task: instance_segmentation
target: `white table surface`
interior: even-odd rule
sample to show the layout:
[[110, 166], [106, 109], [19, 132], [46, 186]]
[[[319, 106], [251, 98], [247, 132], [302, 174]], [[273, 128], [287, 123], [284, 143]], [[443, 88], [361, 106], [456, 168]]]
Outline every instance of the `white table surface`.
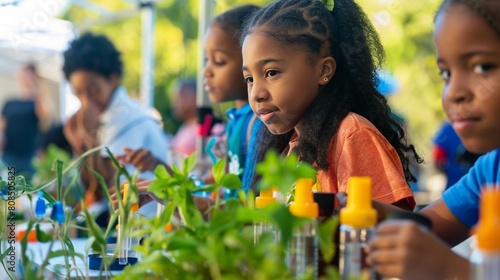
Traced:
[[[69, 278], [67, 276], [67, 271], [65, 267], [58, 268], [54, 265], [61, 264], [65, 265], [65, 259], [63, 256], [57, 257], [49, 259], [49, 263], [45, 268], [45, 273], [46, 279], [104, 279], [106, 278], [106, 273], [103, 271], [87, 269], [86, 263], [78, 257], [75, 258], [76, 267], [80, 270], [79, 272], [72, 270]], [[41, 265], [48, 251], [49, 243], [42, 243], [35, 242], [31, 243], [28, 243], [28, 250], [33, 253], [33, 260], [36, 264]], [[85, 255], [85, 250], [86, 238], [71, 239], [75, 250], [75, 252]], [[61, 249], [61, 245], [60, 241], [56, 241], [52, 247], [52, 251], [56, 251]], [[108, 276], [116, 275], [121, 273], [121, 271], [108, 271]], [[74, 266], [70, 257], [69, 261], [72, 268]], [[89, 278], [84, 278], [85, 274], [89, 276]]]

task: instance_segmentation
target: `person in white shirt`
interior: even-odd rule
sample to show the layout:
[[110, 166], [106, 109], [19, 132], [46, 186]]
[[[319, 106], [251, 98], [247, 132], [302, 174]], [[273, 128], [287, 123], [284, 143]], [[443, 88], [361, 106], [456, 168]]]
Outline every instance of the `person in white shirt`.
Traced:
[[[149, 109], [127, 95], [125, 89], [119, 85], [123, 71], [123, 66], [119, 52], [108, 38], [104, 36], [87, 33], [72, 42], [70, 47], [64, 54], [64, 62], [63, 71], [66, 78], [70, 83], [82, 106], [67, 122], [64, 127], [64, 133], [76, 155], [80, 155], [90, 149], [100, 146], [106, 146], [113, 155], [118, 156], [123, 154], [126, 147], [134, 149], [146, 148], [156, 157], [167, 163], [167, 139], [158, 121], [149, 113]], [[114, 179], [116, 171], [106, 150], [101, 150], [100, 153], [94, 153], [86, 159], [89, 166], [103, 176], [108, 186], [114, 185]], [[82, 184], [86, 187], [85, 201], [87, 206], [100, 202], [104, 199], [102, 189], [98, 179], [84, 166], [81, 175]], [[151, 179], [153, 174], [145, 172], [138, 176], [147, 179]], [[131, 165], [125, 165], [126, 169], [131, 174], [137, 169]]]

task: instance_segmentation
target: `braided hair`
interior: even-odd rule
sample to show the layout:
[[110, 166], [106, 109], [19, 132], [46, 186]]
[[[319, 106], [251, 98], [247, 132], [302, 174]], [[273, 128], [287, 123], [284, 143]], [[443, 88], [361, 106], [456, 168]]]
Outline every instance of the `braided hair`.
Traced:
[[[300, 157], [302, 161], [315, 165], [322, 170], [327, 170], [329, 165], [327, 157], [331, 140], [336, 133], [342, 121], [350, 111], [367, 118], [385, 137], [396, 150], [401, 161], [407, 181], [416, 181], [410, 170], [410, 153], [419, 164], [423, 160], [418, 156], [413, 145], [407, 143], [404, 130], [398, 121], [393, 118], [390, 108], [385, 97], [377, 91], [376, 70], [384, 60], [385, 55], [377, 34], [367, 17], [354, 0], [334, 0], [334, 9], [330, 12], [320, 0], [279, 0], [256, 12], [248, 22], [242, 36], [241, 41], [256, 28], [283, 45], [296, 47], [308, 53], [308, 57], [313, 61], [321, 56], [331, 56], [336, 60], [337, 68], [331, 81], [322, 90], [329, 94], [319, 94], [307, 110], [302, 121], [305, 133], [300, 133], [298, 146], [294, 150]], [[256, 154], [257, 160], [261, 160], [268, 149], [273, 149], [283, 153], [294, 131], [281, 135], [272, 135], [263, 125], [259, 135], [261, 143], [260, 148]]]

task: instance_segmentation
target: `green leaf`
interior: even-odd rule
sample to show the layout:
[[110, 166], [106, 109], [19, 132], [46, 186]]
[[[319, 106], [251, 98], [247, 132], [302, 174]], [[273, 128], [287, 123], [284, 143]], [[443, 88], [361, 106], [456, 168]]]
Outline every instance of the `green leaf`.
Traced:
[[181, 171], [176, 165], [172, 165], [172, 170], [174, 174], [172, 175], [175, 177], [181, 177], [185, 175], [181, 172]]
[[165, 179], [159, 179], [157, 178], [152, 181], [148, 187], [147, 191], [151, 192], [152, 193], [157, 197], [163, 200], [164, 200], [168, 197], [167, 195], [167, 191], [166, 186], [168, 183], [169, 182]]
[[[176, 206], [174, 203], [171, 202], [167, 204], [162, 212], [160, 217], [161, 217], [160, 221], [162, 226], [170, 222], [172, 216], [175, 210]], [[157, 226], [159, 226], [158, 224]]]
[[315, 180], [316, 180], [316, 176], [317, 172], [311, 165], [304, 163], [299, 163], [296, 169], [296, 173], [295, 173], [297, 178], [311, 178]]
[[46, 243], [52, 240], [53, 236], [53, 235], [48, 234], [40, 229], [40, 224], [37, 223], [35, 227], [36, 235], [36, 239], [37, 237], [38, 242], [42, 243]]
[[47, 259], [51, 259], [53, 258], [65, 256], [66, 252], [63, 250], [55, 250], [57, 251], [52, 251], [48, 252]]
[[290, 192], [296, 181], [301, 178], [311, 178], [315, 179], [316, 175], [316, 170], [310, 165], [299, 161], [297, 156], [293, 153], [284, 158], [280, 156], [274, 151], [267, 152], [264, 160], [257, 165], [256, 172], [262, 176], [262, 178], [259, 184], [259, 189], [266, 190], [272, 187], [278, 187], [278, 188], [282, 194], [286, 194]]
[[[76, 159], [69, 163], [65, 169], [63, 170], [62, 175], [66, 174], [69, 170], [73, 169], [75, 166], [80, 165], [83, 160], [87, 157], [92, 154], [100, 151], [103, 147], [104, 146], [98, 146], [87, 151], [81, 155]], [[30, 193], [33, 193], [46, 188], [53, 184], [53, 183], [57, 181], [57, 177], [41, 185], [36, 187], [27, 188], [25, 187], [21, 189], [26, 190]], [[24, 181], [24, 178], [21, 180]]]
[[333, 259], [335, 252], [334, 236], [339, 222], [338, 216], [334, 216], [329, 218], [318, 226], [318, 232], [319, 246], [324, 260], [328, 263]]
[[105, 150], [114, 166], [117, 170], [117, 173], [125, 176], [128, 182], [132, 181], [131, 177], [127, 170], [120, 164], [114, 155], [109, 149], [108, 147], [104, 147]]
[[67, 249], [68, 249], [69, 255], [73, 256], [74, 254], [75, 256], [75, 251], [74, 246], [70, 238], [66, 235], [63, 237], [63, 241]]
[[172, 262], [172, 260], [161, 251], [153, 252], [145, 258], [141, 260], [141, 262], [135, 265], [126, 267], [123, 273], [117, 275], [112, 278], [118, 280], [141, 279], [193, 279], [193, 278], [177, 265]]
[[56, 201], [51, 195], [44, 190], [40, 190], [43, 194], [43, 198], [45, 198], [48, 202], [49, 204], [53, 205]]
[[187, 176], [190, 172], [195, 167], [196, 163], [196, 153], [194, 152], [184, 160], [182, 167], [183, 169], [183, 175]]
[[216, 182], [220, 182], [224, 174], [225, 174], [226, 160], [225, 158], [221, 158], [213, 167], [212, 170], [215, 181]]
[[274, 219], [273, 218], [269, 212], [263, 209], [251, 209], [242, 207], [238, 209], [236, 217], [237, 221], [243, 223], [248, 223], [269, 222], [274, 223]]
[[185, 181], [182, 184], [182, 188], [184, 188], [189, 191], [191, 192], [192, 191], [198, 191], [198, 190], [193, 180], [190, 179]]
[[155, 177], [156, 178], [160, 178], [164, 179], [171, 178], [171, 176], [168, 172], [165, 166], [161, 164], [156, 166], [154, 173]]
[[[0, 255], [0, 260], [4, 260], [4, 259], [11, 250], [9, 245], [9, 247], [1, 254]], [[3, 265], [3, 262], [2, 263]]]
[[95, 242], [96, 242], [96, 238], [93, 236], [89, 236], [86, 242], [85, 241], [85, 245], [84, 247], [85, 253], [88, 253], [92, 247], [93, 247]]
[[62, 181], [63, 163], [61, 160], [57, 160], [56, 163], [57, 184], [57, 195], [56, 199], [59, 201], [61, 201], [62, 197]]
[[[29, 261], [27, 256], [26, 255], [26, 254], [28, 239], [29, 234], [25, 234], [22, 239], [21, 242], [21, 250], [22, 254], [21, 255], [22, 259], [22, 263], [25, 264]], [[27, 227], [25, 231], [27, 233], [29, 233], [33, 227], [33, 226], [35, 223], [35, 221], [33, 220], [29, 220], [31, 221], [28, 221]]]
[[221, 212], [212, 219], [209, 225], [209, 233], [213, 235], [216, 235], [220, 233], [228, 230], [232, 228], [236, 228], [237, 223], [236, 222], [234, 218], [234, 214], [230, 212], [226, 212], [224, 211], [225, 212]]
[[300, 219], [292, 215], [289, 210], [285, 205], [281, 204], [275, 204], [269, 206], [269, 210], [272, 218], [274, 220], [274, 224], [277, 224], [281, 230], [281, 237], [280, 241], [283, 246], [287, 246], [288, 242], [292, 236], [294, 227], [296, 227]]
[[97, 224], [94, 218], [88, 211], [84, 205], [81, 210], [85, 213], [84, 214], [86, 222], [86, 226], [89, 230], [91, 234], [95, 239], [93, 243], [92, 244], [92, 249], [97, 253], [103, 253], [103, 249], [106, 245], [106, 241], [103, 234], [101, 230]]
[[178, 206], [181, 217], [187, 226], [194, 228], [203, 224], [203, 219], [202, 215], [199, 210], [195, 204], [192, 196], [190, 192], [184, 189], [179, 189], [175, 198], [174, 201]]
[[194, 190], [197, 192], [203, 192], [201, 191], [211, 192], [215, 190], [215, 189], [219, 187], [219, 185], [217, 184], [212, 184], [208, 185], [205, 185], [201, 187], [198, 187]]
[[231, 189], [239, 189], [243, 186], [242, 185], [241, 181], [237, 175], [228, 173], [223, 175], [220, 180], [220, 184], [225, 187]]
[[338, 267], [328, 266], [326, 268], [326, 277], [325, 279], [335, 280], [339, 280], [341, 279], [337, 268]]
[[197, 251], [199, 247], [203, 247], [206, 245], [201, 242], [195, 239], [190, 238], [178, 237], [172, 237], [168, 245], [167, 250], [171, 251], [180, 250], [188, 250]]

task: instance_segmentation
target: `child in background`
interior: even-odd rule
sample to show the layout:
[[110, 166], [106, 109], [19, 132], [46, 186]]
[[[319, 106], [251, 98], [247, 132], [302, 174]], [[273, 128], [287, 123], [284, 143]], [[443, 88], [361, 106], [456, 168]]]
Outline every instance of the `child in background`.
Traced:
[[[256, 134], [260, 126], [248, 102], [248, 95], [246, 85], [243, 80], [241, 71], [242, 65], [242, 59], [240, 39], [244, 21], [259, 8], [253, 5], [246, 5], [229, 10], [214, 18], [206, 34], [204, 46], [207, 60], [203, 73], [205, 78], [205, 88], [212, 103], [217, 103], [231, 101], [235, 101], [235, 107], [228, 110], [227, 114], [228, 120], [226, 127], [228, 159], [228, 172], [237, 174], [242, 178], [250, 178], [254, 175], [245, 175], [244, 173], [253, 174], [255, 163], [251, 162], [247, 163], [247, 158], [252, 136]], [[247, 190], [251, 187], [249, 183], [244, 183], [244, 189]], [[236, 192], [232, 192], [229, 196], [234, 196]], [[254, 158], [248, 157], [249, 162]], [[248, 163], [250, 167], [245, 167]]]
[[183, 81], [180, 85], [175, 93], [174, 101], [172, 105], [172, 111], [174, 118], [183, 122], [174, 136], [171, 143], [173, 152], [186, 156], [188, 156], [196, 150], [197, 127], [196, 104], [196, 82], [192, 81]]
[[[369, 176], [373, 178], [373, 198], [410, 210], [416, 205], [407, 180], [415, 179], [409, 170], [409, 153], [421, 161], [412, 145], [407, 144], [402, 127], [392, 116], [385, 97], [377, 91], [376, 70], [384, 55], [377, 34], [360, 7], [351, 0], [335, 1], [333, 10], [329, 11], [321, 1], [309, 0], [294, 0], [290, 1], [277, 1], [258, 11], [249, 22], [243, 35], [243, 74], [248, 86], [249, 100], [253, 110], [267, 127], [260, 133], [264, 136], [257, 155], [260, 160], [268, 149], [273, 148], [284, 153], [296, 152], [301, 160], [317, 166], [321, 192], [347, 191], [347, 182], [350, 176]], [[269, 130], [273, 135], [265, 135]]]
[[369, 245], [368, 261], [375, 264], [377, 271], [385, 277], [395, 277], [405, 279], [469, 279], [470, 266], [468, 261], [452, 252], [449, 248], [463, 241], [469, 236], [470, 230], [478, 221], [479, 204], [481, 189], [490, 186], [499, 185], [500, 179], [500, 2], [485, 0], [468, 1], [464, 0], [445, 0], [438, 11], [435, 22], [434, 39], [437, 47], [438, 57], [437, 62], [445, 83], [442, 97], [443, 107], [453, 127], [468, 150], [474, 153], [488, 153], [478, 159], [466, 175], [444, 193], [442, 199], [419, 211], [433, 221], [433, 232], [428, 231], [409, 221], [392, 221], [380, 223], [375, 237]]

